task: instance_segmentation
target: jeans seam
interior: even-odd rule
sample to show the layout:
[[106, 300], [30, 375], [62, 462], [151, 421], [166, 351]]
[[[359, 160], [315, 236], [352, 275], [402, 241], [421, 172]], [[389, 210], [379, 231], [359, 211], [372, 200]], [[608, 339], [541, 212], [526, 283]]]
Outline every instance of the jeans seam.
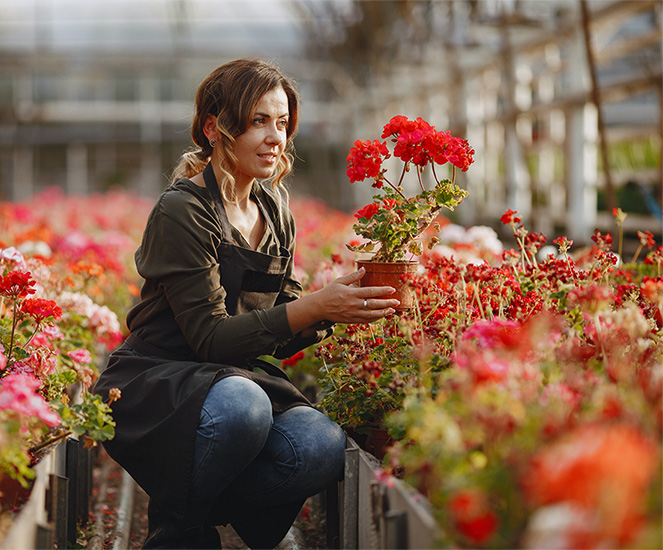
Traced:
[[[206, 446], [205, 452], [199, 463], [198, 467], [193, 471], [191, 476], [192, 482], [194, 481], [197, 473], [202, 469], [212, 452], [212, 449], [216, 440], [216, 424], [212, 421], [211, 423], [213, 435], [210, 439], [210, 444]], [[200, 413], [204, 412], [211, 420], [213, 416], [203, 407]], [[201, 437], [205, 437], [207, 440], [207, 437], [199, 434], [197, 429], [196, 431], [196, 438]], [[195, 459], [195, 453], [194, 456]]]
[[295, 464], [289, 476], [277, 485], [269, 488], [249, 495], [251, 498], [268, 494], [273, 491], [281, 489], [288, 486], [295, 474], [301, 467], [301, 454], [299, 450], [299, 446], [288, 436], [286, 432], [272, 425], [272, 430], [282, 435], [292, 448], [295, 458]]

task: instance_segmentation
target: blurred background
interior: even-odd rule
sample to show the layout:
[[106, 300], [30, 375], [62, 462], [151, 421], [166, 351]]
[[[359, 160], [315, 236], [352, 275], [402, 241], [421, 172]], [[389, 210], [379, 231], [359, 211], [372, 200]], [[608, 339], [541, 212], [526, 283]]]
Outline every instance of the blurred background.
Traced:
[[347, 152], [355, 139], [379, 139], [383, 125], [394, 115], [420, 116], [440, 129], [468, 139], [476, 150], [475, 164], [457, 180], [471, 195], [452, 216], [458, 224], [496, 226], [506, 208], [520, 211], [528, 228], [550, 236], [565, 234], [583, 244], [595, 229], [614, 230], [613, 207], [628, 212], [626, 231], [652, 231], [660, 241], [662, 181], [662, 0], [91, 0], [0, 0], [0, 200], [19, 201], [53, 185], [73, 194], [95, 193], [119, 187], [155, 197], [168, 183], [168, 177], [182, 151], [190, 146], [189, 129], [196, 86], [207, 73], [227, 60], [247, 56], [271, 58], [298, 82], [303, 101], [301, 130], [296, 140], [298, 159], [290, 184], [292, 195], [322, 197], [331, 207], [351, 212], [371, 200], [371, 185], [350, 184], [345, 174]]

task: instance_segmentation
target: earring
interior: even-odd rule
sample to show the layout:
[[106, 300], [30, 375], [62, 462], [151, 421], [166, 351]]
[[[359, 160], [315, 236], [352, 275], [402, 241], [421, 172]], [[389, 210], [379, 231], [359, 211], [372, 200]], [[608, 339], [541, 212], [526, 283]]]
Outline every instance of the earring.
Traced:
[[210, 141], [210, 144], [213, 149], [217, 144], [219, 142], [214, 138], [213, 137]]

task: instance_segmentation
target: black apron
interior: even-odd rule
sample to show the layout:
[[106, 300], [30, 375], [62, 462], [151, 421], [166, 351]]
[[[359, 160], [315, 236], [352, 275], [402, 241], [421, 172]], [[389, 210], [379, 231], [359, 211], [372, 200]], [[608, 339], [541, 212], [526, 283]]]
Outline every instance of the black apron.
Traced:
[[[196, 431], [203, 402], [212, 384], [225, 377], [236, 375], [247, 377], [261, 386], [269, 396], [274, 412], [281, 412], [294, 406], [311, 404], [306, 397], [292, 384], [285, 373], [275, 365], [256, 359], [236, 366], [197, 361], [194, 352], [185, 355], [168, 352], [167, 343], [145, 342], [132, 333], [123, 345], [111, 354], [108, 365], [97, 381], [95, 392], [107, 398], [109, 388], [118, 387], [122, 393], [121, 399], [111, 405], [116, 426], [116, 436], [103, 444], [110, 456], [126, 469], [143, 489], [163, 508], [168, 508], [178, 520], [184, 516], [191, 473]], [[203, 173], [206, 185], [214, 201], [222, 229], [222, 241], [217, 250], [223, 287], [226, 291], [226, 309], [232, 315], [273, 307], [281, 289], [290, 254], [280, 243], [281, 255], [272, 256], [233, 244], [230, 226], [212, 168], [209, 164]], [[264, 209], [261, 201], [257, 201], [265, 221], [280, 242], [280, 237], [269, 214]]]

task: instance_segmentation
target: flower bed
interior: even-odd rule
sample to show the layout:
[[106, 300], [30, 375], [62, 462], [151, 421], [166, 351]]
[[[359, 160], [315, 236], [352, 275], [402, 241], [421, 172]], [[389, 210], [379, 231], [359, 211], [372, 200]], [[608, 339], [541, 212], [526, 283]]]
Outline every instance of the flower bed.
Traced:
[[[12, 478], [28, 489], [34, 476], [34, 467], [44, 450], [70, 435], [80, 437], [87, 448], [114, 435], [111, 407], [89, 391], [107, 352], [115, 347], [124, 337], [119, 318], [123, 318], [135, 295], [137, 281], [131, 258], [151, 204], [126, 194], [95, 195], [88, 197], [67, 196], [56, 190], [48, 190], [23, 203], [0, 203], [0, 477]], [[13, 504], [5, 494], [1, 500], [3, 512], [11, 511]]]
[[[445, 225], [424, 248], [420, 269], [409, 281], [417, 296], [416, 308], [376, 324], [338, 327], [332, 340], [283, 362], [286, 369], [316, 375], [327, 414], [360, 437], [376, 425], [388, 427], [394, 442], [384, 460], [380, 480], [388, 485], [390, 476], [400, 476], [428, 498], [447, 545], [481, 547], [661, 547], [661, 453], [663, 358], [661, 335], [663, 305], [662, 252], [648, 233], [641, 234], [641, 247], [630, 263], [622, 264], [609, 236], [596, 232], [592, 249], [575, 253], [568, 239], [558, 238], [556, 255], [537, 258], [545, 237], [527, 232], [515, 212], [508, 211], [501, 221], [512, 226], [517, 249], [504, 251], [491, 230]], [[49, 191], [24, 204], [0, 204], [0, 277], [1, 311], [0, 470], [29, 485], [33, 460], [42, 445], [71, 433], [102, 439], [112, 435], [111, 412], [87, 392], [105, 353], [124, 337], [119, 324], [137, 291], [132, 257], [151, 203], [118, 193], [81, 199]], [[317, 200], [293, 199], [292, 206], [298, 226], [297, 272], [310, 290], [353, 268], [353, 256], [344, 246], [352, 232], [353, 217], [329, 210]]]
[[612, 249], [612, 237], [595, 232], [593, 247], [572, 258], [572, 243], [564, 238], [556, 239], [557, 254], [536, 258], [546, 238], [526, 231], [516, 213], [508, 211], [501, 220], [513, 227], [518, 249], [503, 251], [501, 262], [463, 263], [433, 251], [422, 257], [421, 271], [410, 280], [419, 301], [415, 310], [372, 325], [350, 325], [301, 361], [320, 368], [321, 404], [330, 416], [354, 433], [370, 430], [371, 425], [385, 423], [395, 441], [384, 462], [384, 474], [403, 477], [430, 500], [446, 545], [496, 548], [661, 547], [661, 449], [663, 368], [662, 321], [663, 306], [662, 253], [650, 234], [640, 233], [642, 262], [623, 264]]

